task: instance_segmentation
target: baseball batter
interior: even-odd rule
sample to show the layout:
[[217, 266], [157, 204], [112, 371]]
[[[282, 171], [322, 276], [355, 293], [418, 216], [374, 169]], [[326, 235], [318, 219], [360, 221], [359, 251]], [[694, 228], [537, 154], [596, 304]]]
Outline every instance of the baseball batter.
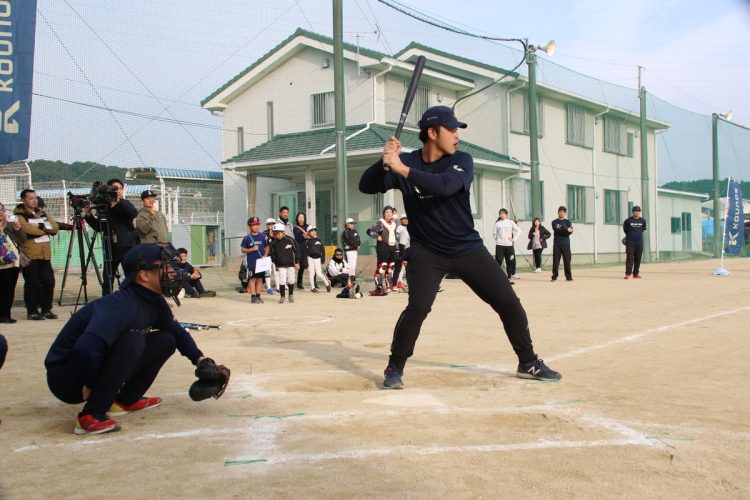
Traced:
[[[382, 158], [365, 171], [360, 179], [359, 190], [366, 194], [384, 193], [390, 189], [400, 189], [409, 218], [409, 231], [411, 239], [409, 299], [395, 326], [389, 361], [384, 373], [383, 389], [403, 389], [402, 375], [407, 360], [412, 354], [424, 320], [430, 311], [443, 277], [450, 272], [461, 279], [499, 314], [508, 338], [519, 360], [517, 377], [541, 380], [559, 380], [561, 375], [547, 366], [534, 352], [525, 311], [505, 275], [485, 247], [479, 234], [474, 228], [470, 204], [470, 189], [473, 178], [473, 158], [457, 149], [459, 141], [458, 129], [468, 126], [457, 120], [452, 110], [444, 106], [435, 106], [426, 111], [419, 122], [420, 136], [423, 147], [410, 153], [401, 153], [401, 143], [393, 136], [384, 145]], [[390, 165], [390, 172], [383, 169], [384, 162]]]

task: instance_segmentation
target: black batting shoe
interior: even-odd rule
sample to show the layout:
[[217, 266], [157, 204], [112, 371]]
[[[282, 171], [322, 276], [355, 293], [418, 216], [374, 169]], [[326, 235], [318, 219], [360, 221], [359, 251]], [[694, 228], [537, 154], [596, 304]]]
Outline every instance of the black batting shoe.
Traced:
[[404, 385], [402, 379], [403, 372], [394, 369], [388, 366], [384, 372], [384, 376], [383, 389], [393, 389], [400, 390], [404, 388]]
[[559, 381], [563, 376], [558, 372], [554, 371], [545, 364], [542, 359], [538, 358], [527, 363], [519, 363], [517, 370], [517, 377], [521, 378], [545, 381]]

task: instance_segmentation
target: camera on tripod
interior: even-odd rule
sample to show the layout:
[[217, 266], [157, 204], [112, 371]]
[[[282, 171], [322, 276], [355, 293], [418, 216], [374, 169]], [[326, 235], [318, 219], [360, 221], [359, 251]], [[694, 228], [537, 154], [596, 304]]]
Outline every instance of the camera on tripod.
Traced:
[[94, 181], [89, 195], [76, 195], [69, 191], [68, 198], [69, 203], [76, 213], [80, 213], [85, 209], [89, 207], [96, 210], [105, 210], [109, 208], [111, 203], [117, 200], [117, 187], [104, 184], [100, 181]]

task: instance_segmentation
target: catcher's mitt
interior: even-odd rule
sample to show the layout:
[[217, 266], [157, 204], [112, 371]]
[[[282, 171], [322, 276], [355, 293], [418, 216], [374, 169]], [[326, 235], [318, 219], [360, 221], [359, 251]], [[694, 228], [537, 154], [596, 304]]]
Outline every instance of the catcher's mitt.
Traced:
[[195, 401], [200, 401], [212, 397], [218, 399], [224, 392], [230, 379], [230, 369], [223, 365], [216, 365], [214, 361], [210, 358], [205, 358], [198, 363], [195, 374], [198, 379], [190, 386], [189, 393], [190, 398]]

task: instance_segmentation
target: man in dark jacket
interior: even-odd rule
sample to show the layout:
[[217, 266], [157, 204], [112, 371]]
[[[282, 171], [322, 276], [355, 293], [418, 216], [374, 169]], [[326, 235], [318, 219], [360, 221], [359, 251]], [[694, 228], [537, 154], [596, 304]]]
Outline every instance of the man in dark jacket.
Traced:
[[560, 259], [562, 258], [564, 266], [564, 271], [567, 281], [573, 281], [571, 267], [570, 234], [574, 231], [571, 222], [566, 218], [567, 214], [567, 210], [565, 206], [558, 207], [558, 218], [551, 222], [554, 236], [553, 245], [553, 265], [551, 281], [555, 282], [558, 276]]
[[[133, 222], [138, 213], [138, 209], [129, 201], [124, 198], [124, 183], [118, 179], [111, 179], [107, 181], [107, 185], [116, 188], [115, 199], [110, 202], [110, 206], [106, 212], [106, 220], [108, 221], [112, 254], [111, 269], [105, 258], [105, 276], [110, 278], [104, 279], [102, 285], [102, 294], [106, 295], [112, 292], [115, 279], [118, 274], [118, 268], [126, 252], [137, 244]], [[103, 214], [99, 213], [99, 217], [94, 217], [91, 212], [91, 207], [84, 209], [85, 220], [89, 226], [97, 232], [101, 232], [102, 228], [101, 219]]]
[[645, 219], [641, 217], [641, 207], [636, 205], [632, 208], [633, 215], [624, 221], [623, 226], [623, 231], [625, 232], [626, 258], [625, 279], [640, 279], [640, 265], [643, 252], [643, 232], [647, 230], [647, 224]]
[[352, 218], [346, 218], [346, 228], [342, 235], [342, 243], [346, 258], [352, 275], [356, 275], [356, 271], [358, 252], [361, 246], [361, 240], [355, 225], [355, 220]]

